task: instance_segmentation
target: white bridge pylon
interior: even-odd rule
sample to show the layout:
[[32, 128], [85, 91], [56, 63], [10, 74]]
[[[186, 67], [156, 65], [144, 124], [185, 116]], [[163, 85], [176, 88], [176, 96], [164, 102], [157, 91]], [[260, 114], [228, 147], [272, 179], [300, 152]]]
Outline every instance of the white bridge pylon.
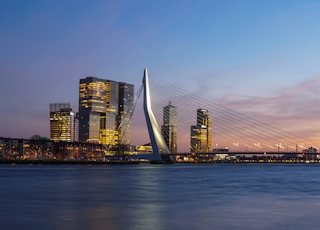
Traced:
[[147, 68], [145, 68], [144, 71], [143, 81], [144, 93], [144, 99], [143, 104], [146, 121], [149, 135], [152, 147], [154, 160], [161, 160], [161, 154], [169, 154], [170, 152], [159, 128], [158, 124], [154, 115], [152, 111], [151, 104], [150, 92], [148, 74]]

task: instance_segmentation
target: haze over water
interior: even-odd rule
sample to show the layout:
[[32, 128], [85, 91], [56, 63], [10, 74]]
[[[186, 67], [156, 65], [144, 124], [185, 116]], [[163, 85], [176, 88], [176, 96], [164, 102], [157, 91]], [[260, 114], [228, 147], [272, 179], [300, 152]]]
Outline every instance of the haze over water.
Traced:
[[119, 166], [59, 165], [0, 165], [0, 203], [0, 220], [2, 229], [317, 229], [320, 223], [318, 216], [320, 211], [320, 177], [319, 165], [303, 164], [192, 164], [160, 165], [140, 164]]

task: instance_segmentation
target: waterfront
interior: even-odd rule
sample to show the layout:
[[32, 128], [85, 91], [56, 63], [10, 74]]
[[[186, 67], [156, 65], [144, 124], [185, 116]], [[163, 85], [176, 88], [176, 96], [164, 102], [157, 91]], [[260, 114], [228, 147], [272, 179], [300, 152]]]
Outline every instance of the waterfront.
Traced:
[[190, 164], [156, 165], [145, 164], [127, 165], [0, 165], [0, 202], [0, 220], [2, 229], [186, 229], [317, 229], [320, 222], [317, 215], [320, 211], [320, 164], [268, 164]]

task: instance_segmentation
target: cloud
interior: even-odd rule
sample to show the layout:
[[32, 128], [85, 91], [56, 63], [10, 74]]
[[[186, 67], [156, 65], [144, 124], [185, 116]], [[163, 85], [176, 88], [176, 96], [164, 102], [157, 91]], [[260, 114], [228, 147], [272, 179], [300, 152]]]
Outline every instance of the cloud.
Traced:
[[299, 136], [307, 141], [314, 143], [320, 143], [320, 124], [319, 119], [320, 109], [319, 105], [320, 103], [320, 99], [318, 95], [318, 90], [320, 87], [320, 76], [315, 77], [283, 90], [279, 90], [275, 95], [260, 97], [253, 96], [247, 97], [231, 97], [226, 94], [216, 99], [217, 103], [222, 104], [233, 110], [258, 120], [292, 134]]

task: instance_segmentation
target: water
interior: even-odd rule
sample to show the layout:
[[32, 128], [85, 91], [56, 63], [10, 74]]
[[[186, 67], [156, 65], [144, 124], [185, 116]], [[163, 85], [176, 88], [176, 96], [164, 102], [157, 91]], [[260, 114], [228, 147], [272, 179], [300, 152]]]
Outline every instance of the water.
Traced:
[[190, 164], [161, 165], [140, 164], [133, 165], [0, 165], [0, 229], [138, 229], [194, 229], [318, 229], [320, 222], [319, 216], [320, 210], [320, 165], [312, 164]]

